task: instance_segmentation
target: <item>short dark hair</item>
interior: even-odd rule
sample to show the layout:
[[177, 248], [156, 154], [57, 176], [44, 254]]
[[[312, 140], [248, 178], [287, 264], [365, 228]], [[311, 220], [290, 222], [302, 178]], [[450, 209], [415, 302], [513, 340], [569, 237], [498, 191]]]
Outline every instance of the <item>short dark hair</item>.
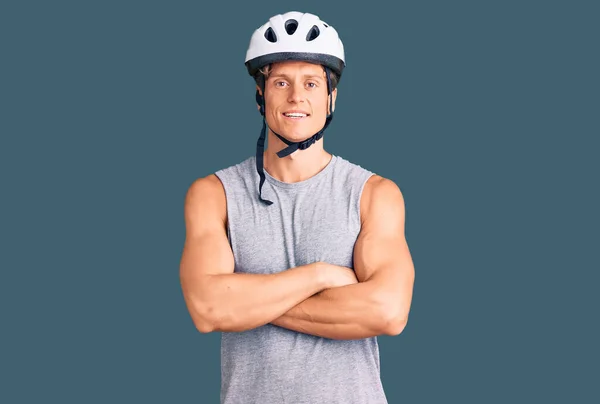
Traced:
[[[272, 67], [271, 63], [258, 70], [254, 77], [256, 84], [264, 91], [265, 82], [269, 75]], [[339, 76], [334, 71], [330, 69], [331, 91], [333, 91], [337, 86], [339, 82]]]

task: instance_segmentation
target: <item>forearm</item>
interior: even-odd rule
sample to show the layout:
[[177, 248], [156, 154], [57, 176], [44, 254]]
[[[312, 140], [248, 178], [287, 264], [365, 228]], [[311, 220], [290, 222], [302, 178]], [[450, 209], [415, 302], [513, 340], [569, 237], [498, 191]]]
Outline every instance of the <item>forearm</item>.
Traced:
[[202, 280], [201, 285], [195, 294], [195, 306], [197, 315], [203, 332], [220, 331], [231, 332], [249, 330], [268, 323], [277, 318], [304, 300], [327, 287], [323, 277], [314, 265], [306, 265], [293, 268], [274, 274], [251, 274], [239, 273], [211, 275]]
[[375, 294], [374, 282], [364, 282], [356, 284], [323, 290], [323, 291], [303, 301], [272, 322], [273, 324], [296, 331], [333, 339], [357, 339], [375, 336], [383, 334], [387, 327], [386, 318], [382, 305]]
[[[407, 322], [408, 310], [410, 302], [409, 296], [398, 296], [396, 285], [404, 281], [401, 272], [390, 266], [379, 269], [376, 273], [360, 282], [345, 286], [326, 289], [302, 302], [277, 319], [273, 320], [273, 324], [300, 332], [333, 339], [358, 339], [381, 335], [397, 335], [402, 332]], [[403, 304], [396, 304], [400, 297]]]

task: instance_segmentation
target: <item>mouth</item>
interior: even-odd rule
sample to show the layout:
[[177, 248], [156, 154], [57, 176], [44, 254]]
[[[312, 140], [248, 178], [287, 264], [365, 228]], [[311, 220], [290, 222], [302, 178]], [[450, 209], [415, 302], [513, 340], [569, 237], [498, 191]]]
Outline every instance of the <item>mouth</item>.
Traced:
[[306, 113], [297, 111], [292, 111], [294, 112], [285, 112], [281, 114], [286, 118], [296, 120], [298, 120], [309, 117], [311, 115]]

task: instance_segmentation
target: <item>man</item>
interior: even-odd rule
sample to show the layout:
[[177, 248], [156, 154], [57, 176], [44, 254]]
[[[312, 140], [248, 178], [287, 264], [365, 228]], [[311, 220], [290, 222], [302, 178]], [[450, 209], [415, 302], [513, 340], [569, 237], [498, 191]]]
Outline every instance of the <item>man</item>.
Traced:
[[[407, 323], [412, 297], [414, 267], [404, 234], [405, 214], [402, 193], [393, 182], [324, 150], [322, 136], [333, 115], [338, 85], [344, 66], [344, 48], [335, 29], [314, 15], [291, 12], [274, 17], [254, 32], [246, 56], [246, 67], [257, 83], [257, 105], [263, 117], [263, 130], [258, 142], [256, 156], [196, 181], [189, 188], [185, 202], [186, 238], [180, 268], [182, 288], [187, 306], [194, 323], [201, 333], [221, 331], [221, 404], [267, 404], [344, 404], [387, 403], [381, 380], [377, 335], [399, 335]], [[268, 129], [268, 148], [263, 150], [267, 125]]]

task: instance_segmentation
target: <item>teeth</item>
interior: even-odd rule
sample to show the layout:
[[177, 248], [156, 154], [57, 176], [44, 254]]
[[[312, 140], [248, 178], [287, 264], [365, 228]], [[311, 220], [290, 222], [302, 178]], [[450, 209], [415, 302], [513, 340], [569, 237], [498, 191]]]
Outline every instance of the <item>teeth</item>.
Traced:
[[290, 117], [304, 117], [308, 116], [306, 114], [294, 113], [288, 113], [284, 114], [285, 116]]

